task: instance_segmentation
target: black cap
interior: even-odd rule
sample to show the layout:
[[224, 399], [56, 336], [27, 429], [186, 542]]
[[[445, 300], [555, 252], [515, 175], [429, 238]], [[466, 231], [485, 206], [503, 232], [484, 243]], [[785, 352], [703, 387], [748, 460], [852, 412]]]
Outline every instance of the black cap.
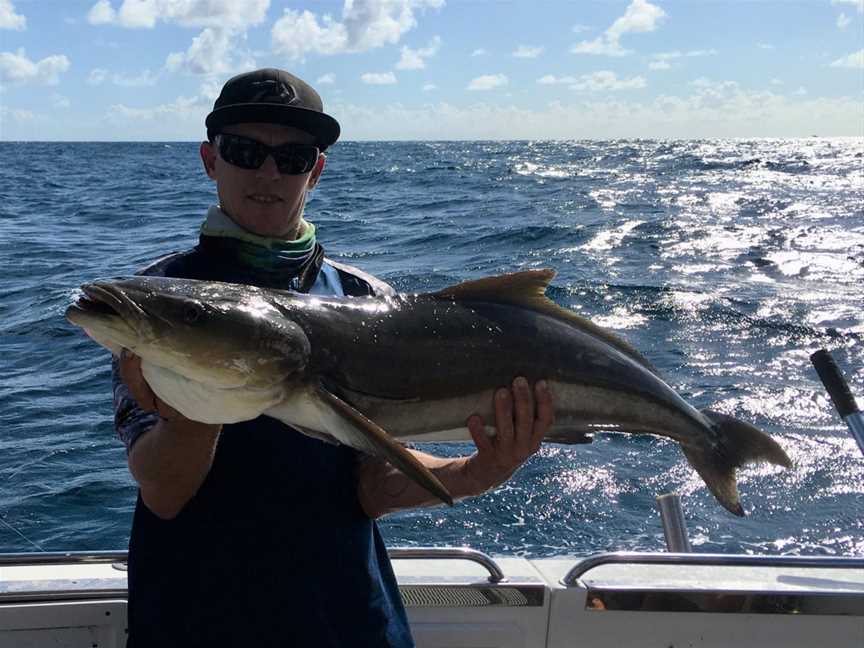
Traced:
[[340, 126], [336, 120], [323, 112], [323, 103], [318, 93], [307, 83], [286, 71], [272, 68], [265, 68], [235, 76], [226, 82], [214, 104], [214, 108], [205, 121], [209, 137], [219, 133], [224, 126], [233, 124], [258, 122], [279, 124], [296, 127], [315, 136], [319, 147], [323, 150], [335, 142], [340, 134]]

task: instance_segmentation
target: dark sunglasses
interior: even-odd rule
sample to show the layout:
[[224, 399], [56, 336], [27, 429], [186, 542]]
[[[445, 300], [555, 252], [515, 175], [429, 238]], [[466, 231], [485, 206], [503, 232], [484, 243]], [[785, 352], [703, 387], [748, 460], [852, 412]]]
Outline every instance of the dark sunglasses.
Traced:
[[319, 156], [319, 150], [315, 145], [292, 143], [271, 147], [249, 138], [233, 134], [221, 133], [217, 135], [217, 144], [219, 153], [226, 162], [243, 169], [252, 170], [260, 168], [268, 156], [272, 156], [280, 173], [284, 175], [301, 175], [309, 172], [314, 168]]

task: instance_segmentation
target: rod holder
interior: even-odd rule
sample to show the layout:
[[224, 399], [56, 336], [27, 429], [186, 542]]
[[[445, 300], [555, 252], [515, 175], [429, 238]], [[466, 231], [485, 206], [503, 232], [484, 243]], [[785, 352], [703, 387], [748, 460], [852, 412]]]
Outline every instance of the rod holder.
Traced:
[[864, 453], [864, 416], [860, 410], [842, 373], [833, 358], [827, 350], [821, 349], [811, 355], [810, 359], [840, 416], [844, 421], [863, 455]]
[[691, 553], [692, 549], [689, 539], [680, 496], [674, 492], [657, 496], [656, 501], [661, 517], [668, 553]]

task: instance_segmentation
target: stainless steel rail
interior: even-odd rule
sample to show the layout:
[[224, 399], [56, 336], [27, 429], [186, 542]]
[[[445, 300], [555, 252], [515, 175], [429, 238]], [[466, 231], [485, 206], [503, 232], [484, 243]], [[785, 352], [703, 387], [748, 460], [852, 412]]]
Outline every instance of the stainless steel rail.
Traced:
[[[25, 566], [46, 565], [123, 563], [127, 562], [127, 551], [100, 551], [94, 552], [13, 553], [0, 554], [0, 566]], [[504, 581], [505, 576], [499, 565], [488, 554], [469, 548], [430, 547], [412, 547], [410, 548], [393, 548], [388, 550], [388, 555], [393, 559], [442, 559], [465, 560], [482, 565], [489, 573], [489, 582], [496, 583]]]
[[505, 580], [505, 576], [499, 565], [489, 556], [482, 552], [468, 548], [432, 547], [393, 548], [387, 551], [391, 559], [446, 559], [465, 560], [477, 563], [486, 568], [489, 573], [489, 582], [498, 583]]
[[840, 568], [853, 568], [864, 569], [864, 558], [854, 557], [812, 556], [785, 556], [685, 553], [612, 552], [589, 556], [575, 565], [562, 580], [562, 584], [568, 587], [576, 585], [581, 577], [598, 566], [610, 564], [642, 564], [665, 565], [709, 566], [787, 567]]
[[681, 553], [691, 553], [692, 549], [689, 539], [680, 496], [676, 493], [668, 493], [656, 497], [656, 503], [660, 513], [668, 552]]

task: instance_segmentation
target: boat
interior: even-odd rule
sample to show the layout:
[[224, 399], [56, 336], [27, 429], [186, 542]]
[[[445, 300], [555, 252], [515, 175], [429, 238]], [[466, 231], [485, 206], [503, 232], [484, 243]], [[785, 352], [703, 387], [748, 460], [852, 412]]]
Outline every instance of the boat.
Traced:
[[[811, 648], [827, 644], [835, 648], [864, 647], [864, 558], [625, 552], [537, 559], [489, 555], [467, 548], [391, 548], [390, 553], [418, 648], [467, 648], [662, 647]], [[127, 597], [126, 552], [0, 554], [0, 648], [44, 648], [52, 646], [92, 648], [121, 648], [125, 646]]]

